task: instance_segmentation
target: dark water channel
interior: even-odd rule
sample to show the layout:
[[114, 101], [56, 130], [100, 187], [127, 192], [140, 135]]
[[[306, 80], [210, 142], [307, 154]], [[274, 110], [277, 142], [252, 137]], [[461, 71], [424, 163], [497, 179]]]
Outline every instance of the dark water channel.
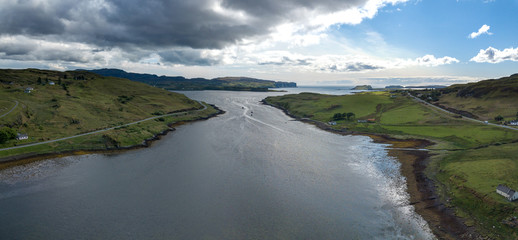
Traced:
[[356, 136], [340, 136], [322, 131], [310, 125], [295, 121], [278, 110], [258, 103], [266, 96], [282, 93], [262, 93], [205, 91], [201, 92], [185, 92], [189, 97], [215, 104], [228, 113], [209, 120], [181, 126], [149, 148], [108, 155], [98, 154], [53, 159], [10, 169], [0, 172], [0, 239], [428, 239], [432, 237], [427, 225], [408, 204], [404, 179], [399, 174], [399, 163], [386, 155], [385, 145], [375, 144], [368, 137]]

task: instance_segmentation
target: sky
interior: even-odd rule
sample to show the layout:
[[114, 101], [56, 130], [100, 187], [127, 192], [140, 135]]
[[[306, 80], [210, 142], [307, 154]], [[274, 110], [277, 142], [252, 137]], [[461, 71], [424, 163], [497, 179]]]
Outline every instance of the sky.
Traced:
[[58, 70], [117, 68], [132, 72], [176, 76], [213, 78], [227, 76], [243, 76], [281, 81], [292, 81], [302, 85], [350, 85], [368, 84], [378, 87], [390, 85], [420, 85], [439, 84], [448, 85], [507, 76], [518, 72], [518, 0], [260, 0], [63, 0], [0, 0], [0, 68], [36, 68]]

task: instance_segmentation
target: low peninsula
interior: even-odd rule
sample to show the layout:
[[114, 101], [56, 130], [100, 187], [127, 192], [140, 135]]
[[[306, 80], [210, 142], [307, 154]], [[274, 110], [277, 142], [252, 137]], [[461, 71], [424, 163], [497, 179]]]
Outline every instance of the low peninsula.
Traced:
[[100, 151], [147, 146], [149, 142], [170, 131], [177, 125], [185, 122], [206, 119], [222, 112], [214, 106], [189, 99], [185, 95], [168, 91], [142, 83], [114, 77], [106, 77], [86, 71], [68, 71], [64, 72], [34, 69], [16, 70], [5, 69], [0, 71], [0, 169], [16, 164], [43, 156], [62, 154], [78, 154], [91, 151]]
[[518, 174], [514, 174], [518, 169], [518, 128], [511, 124], [517, 123], [518, 108], [510, 104], [518, 102], [518, 95], [510, 93], [518, 87], [518, 74], [501, 79], [490, 80], [438, 89], [418, 91], [403, 90], [366, 92], [340, 96], [311, 93], [304, 93], [265, 98], [262, 102], [281, 109], [286, 113], [299, 120], [307, 122], [326, 130], [341, 134], [358, 134], [371, 136], [375, 141], [393, 144], [388, 150], [390, 155], [398, 158], [402, 164], [401, 172], [407, 179], [407, 190], [410, 194], [410, 203], [427, 222], [438, 237], [446, 239], [518, 239], [518, 203], [509, 201], [495, 191], [500, 184], [518, 188]]

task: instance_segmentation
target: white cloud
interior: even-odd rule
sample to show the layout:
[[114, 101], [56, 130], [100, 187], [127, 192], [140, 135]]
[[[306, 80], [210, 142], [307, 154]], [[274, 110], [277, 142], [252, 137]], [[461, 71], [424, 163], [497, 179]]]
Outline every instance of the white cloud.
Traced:
[[280, 68], [292, 71], [313, 72], [345, 72], [356, 73], [377, 71], [391, 69], [398, 69], [416, 67], [434, 67], [460, 62], [455, 58], [447, 56], [437, 58], [432, 55], [427, 55], [414, 59], [388, 58], [381, 58], [364, 54], [338, 55], [308, 55], [296, 54], [286, 51], [268, 51], [253, 54], [246, 60], [250, 63], [255, 63], [259, 65], [266, 65], [272, 68]]
[[477, 32], [472, 32], [469, 36], [469, 38], [473, 39], [483, 34], [493, 35], [491, 34], [493, 33], [489, 32], [490, 26], [489, 26], [485, 24], [482, 26], [481, 26]]
[[486, 63], [497, 63], [505, 61], [518, 61], [518, 48], [507, 48], [501, 51], [492, 47], [488, 47], [487, 49], [481, 49], [477, 55], [471, 59], [469, 60], [471, 61], [481, 63], [485, 62]]
[[423, 66], [430, 66], [434, 67], [436, 66], [450, 64], [459, 62], [459, 60], [455, 58], [447, 56], [441, 58], [437, 58], [433, 55], [425, 55], [425, 56], [415, 59], [414, 62], [416, 65]]

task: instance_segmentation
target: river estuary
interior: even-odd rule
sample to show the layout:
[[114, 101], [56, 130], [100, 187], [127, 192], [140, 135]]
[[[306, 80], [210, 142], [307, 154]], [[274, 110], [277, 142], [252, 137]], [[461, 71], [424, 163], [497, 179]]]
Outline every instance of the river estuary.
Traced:
[[189, 97], [217, 105], [227, 113], [214, 118], [181, 126], [148, 148], [110, 154], [95, 154], [52, 159], [0, 171], [0, 239], [434, 239], [427, 225], [409, 204], [404, 178], [400, 174], [397, 160], [387, 156], [386, 145], [373, 143], [369, 137], [357, 136], [341, 136], [323, 131], [311, 125], [295, 121], [277, 109], [263, 105], [259, 101], [270, 95], [280, 95], [285, 93], [269, 93], [209, 91], [183, 92]]

